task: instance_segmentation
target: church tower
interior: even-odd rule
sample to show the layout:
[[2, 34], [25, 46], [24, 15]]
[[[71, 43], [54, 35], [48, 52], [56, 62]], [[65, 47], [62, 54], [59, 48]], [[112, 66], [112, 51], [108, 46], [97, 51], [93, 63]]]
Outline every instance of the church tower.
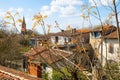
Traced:
[[27, 32], [26, 27], [25, 17], [23, 15], [23, 20], [22, 25], [21, 32], [24, 36]]

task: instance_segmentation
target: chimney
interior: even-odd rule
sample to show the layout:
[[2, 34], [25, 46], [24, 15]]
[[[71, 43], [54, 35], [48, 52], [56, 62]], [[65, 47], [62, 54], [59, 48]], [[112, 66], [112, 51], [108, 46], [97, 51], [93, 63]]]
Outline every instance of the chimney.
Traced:
[[72, 33], [75, 33], [76, 32], [76, 28], [74, 28], [73, 30], [72, 28]]
[[42, 69], [41, 64], [39, 64], [32, 62], [28, 62], [28, 73], [36, 77], [41, 78], [42, 76]]
[[73, 29], [75, 34], [76, 31], [76, 28]]
[[61, 30], [61, 32], [64, 32], [64, 30]]

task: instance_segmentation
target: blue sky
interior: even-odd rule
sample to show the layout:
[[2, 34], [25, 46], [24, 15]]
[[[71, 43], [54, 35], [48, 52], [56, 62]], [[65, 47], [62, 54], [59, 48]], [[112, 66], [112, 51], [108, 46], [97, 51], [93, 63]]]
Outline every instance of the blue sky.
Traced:
[[[34, 15], [40, 12], [40, 13], [44, 15], [48, 15], [48, 17], [45, 21], [46, 25], [49, 24], [53, 26], [55, 25], [55, 21], [57, 21], [62, 29], [66, 29], [67, 24], [68, 25], [71, 25], [72, 28], [79, 28], [86, 27], [90, 26], [89, 21], [88, 23], [87, 19], [84, 26], [82, 26], [83, 20], [81, 16], [81, 14], [84, 12], [81, 12], [81, 5], [85, 4], [83, 3], [87, 1], [88, 1], [90, 5], [94, 5], [93, 1], [91, 0], [1, 0], [0, 3], [0, 17], [2, 18], [5, 13], [5, 12], [9, 11], [13, 12], [14, 11], [18, 11], [20, 13], [20, 17], [21, 19], [24, 15], [25, 16], [27, 27], [28, 29], [32, 29], [33, 23], [32, 19]], [[105, 5], [106, 5], [112, 0], [95, 0], [97, 4], [99, 4], [99, 9], [102, 16], [101, 17], [103, 21], [104, 22], [108, 15], [108, 14], [110, 11], [100, 6], [99, 1]], [[93, 19], [91, 20], [93, 25], [98, 25], [99, 23], [99, 22], [97, 19], [96, 21], [94, 17], [90, 17]], [[35, 29], [40, 33], [43, 33], [42, 28], [39, 27], [41, 26], [37, 26]], [[53, 27], [51, 28], [51, 32], [56, 32], [60, 30]], [[20, 30], [20, 27], [17, 28]], [[120, 7], [119, 8], [120, 10]]]

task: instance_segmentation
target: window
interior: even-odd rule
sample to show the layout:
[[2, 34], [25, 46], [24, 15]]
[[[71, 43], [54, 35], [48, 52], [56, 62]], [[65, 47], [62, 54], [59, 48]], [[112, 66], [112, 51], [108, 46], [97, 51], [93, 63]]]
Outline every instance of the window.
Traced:
[[114, 53], [114, 44], [110, 43], [109, 46], [109, 53]]
[[68, 39], [64, 38], [65, 43], [68, 41], [66, 40]]
[[71, 42], [71, 38], [68, 38], [68, 42]]
[[55, 42], [58, 43], [58, 36], [55, 37]]
[[35, 44], [36, 42], [36, 40], [34, 38], [31, 38], [29, 43], [32, 48]]
[[101, 33], [99, 32], [92, 32], [92, 37], [95, 38], [99, 38], [101, 35]]

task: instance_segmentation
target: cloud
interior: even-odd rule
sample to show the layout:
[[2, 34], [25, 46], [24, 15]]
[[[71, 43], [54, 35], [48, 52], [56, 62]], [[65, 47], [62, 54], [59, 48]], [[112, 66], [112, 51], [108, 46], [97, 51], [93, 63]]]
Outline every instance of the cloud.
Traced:
[[20, 13], [23, 12], [23, 8], [17, 8], [16, 11]]
[[93, 5], [97, 4], [95, 5], [99, 6], [103, 5], [106, 6], [111, 5], [113, 0], [89, 0], [89, 2]]
[[2, 19], [5, 15], [5, 11], [2, 9], [0, 9], [0, 16]]
[[42, 13], [50, 15], [53, 13], [58, 13], [60, 16], [65, 17], [70, 16], [74, 16], [80, 12], [76, 9], [80, 9], [76, 6], [80, 6], [83, 2], [82, 0], [52, 0], [49, 6], [43, 6], [40, 11]]
[[60, 12], [62, 17], [64, 17], [76, 15], [77, 10], [76, 9], [76, 8], [72, 6], [68, 6], [66, 7], [61, 7], [61, 8]]
[[22, 13], [23, 12], [23, 8], [12, 8], [12, 7], [8, 9], [8, 11], [13, 12], [17, 12]]
[[42, 6], [41, 10], [41, 14], [44, 15], [50, 15], [51, 13], [50, 8], [49, 10], [49, 6]]
[[54, 5], [59, 6], [70, 5], [74, 6], [77, 5], [81, 5], [82, 4], [82, 0], [52, 0], [51, 5], [52, 5], [56, 6]]
[[13, 12], [17, 12], [22, 13], [23, 12], [23, 8], [12, 8], [12, 7], [8, 9], [2, 9], [4, 8], [0, 9], [0, 17], [3, 18], [4, 18], [5, 15], [7, 11]]

